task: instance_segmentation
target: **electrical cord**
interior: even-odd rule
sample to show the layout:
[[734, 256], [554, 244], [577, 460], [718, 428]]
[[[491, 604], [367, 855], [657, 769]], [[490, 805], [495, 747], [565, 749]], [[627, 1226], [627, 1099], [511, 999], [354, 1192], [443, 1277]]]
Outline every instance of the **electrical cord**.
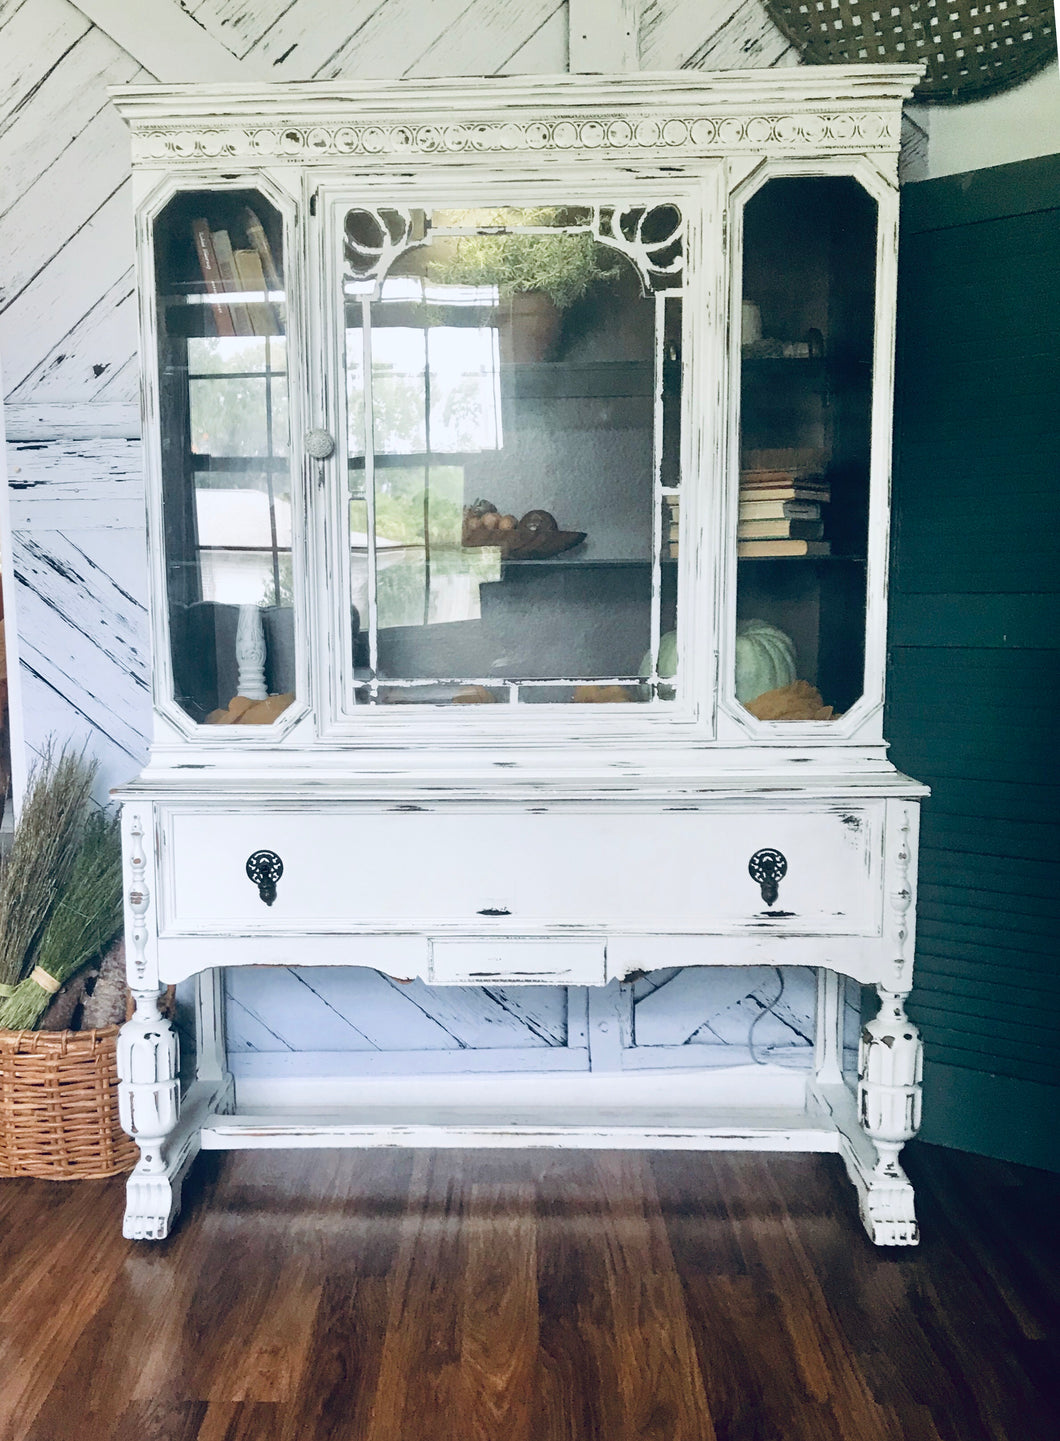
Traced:
[[785, 980], [780, 967], [774, 967], [778, 985], [778, 991], [773, 1000], [766, 1004], [752, 1020], [748, 1031], [747, 1044], [753, 1063], [760, 1065], [768, 1065], [768, 1060], [760, 1058], [755, 1049], [753, 1037], [755, 1029], [759, 1023], [765, 1016], [774, 1012], [784, 994], [785, 988]]

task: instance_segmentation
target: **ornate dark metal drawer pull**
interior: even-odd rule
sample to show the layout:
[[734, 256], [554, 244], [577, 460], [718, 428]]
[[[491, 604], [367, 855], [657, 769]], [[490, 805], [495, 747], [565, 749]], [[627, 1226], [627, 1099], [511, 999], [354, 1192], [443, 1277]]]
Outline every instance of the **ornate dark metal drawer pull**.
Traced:
[[760, 887], [763, 900], [767, 906], [771, 906], [777, 901], [779, 883], [785, 876], [787, 869], [787, 861], [783, 854], [774, 849], [763, 849], [756, 852], [749, 861], [748, 870], [751, 877]]
[[258, 887], [260, 899], [270, 907], [276, 898], [276, 886], [283, 873], [283, 862], [277, 854], [269, 850], [260, 850], [250, 856], [246, 864], [246, 873], [251, 882]]

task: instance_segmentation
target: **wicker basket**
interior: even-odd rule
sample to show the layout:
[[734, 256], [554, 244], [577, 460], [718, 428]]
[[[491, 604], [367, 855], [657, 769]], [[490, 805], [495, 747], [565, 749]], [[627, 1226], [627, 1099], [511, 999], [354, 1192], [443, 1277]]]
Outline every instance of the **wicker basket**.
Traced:
[[57, 1180], [102, 1178], [131, 1170], [139, 1156], [137, 1147], [120, 1128], [118, 1110], [116, 1047], [119, 1026], [81, 1032], [0, 1031], [0, 1177], [27, 1176]]

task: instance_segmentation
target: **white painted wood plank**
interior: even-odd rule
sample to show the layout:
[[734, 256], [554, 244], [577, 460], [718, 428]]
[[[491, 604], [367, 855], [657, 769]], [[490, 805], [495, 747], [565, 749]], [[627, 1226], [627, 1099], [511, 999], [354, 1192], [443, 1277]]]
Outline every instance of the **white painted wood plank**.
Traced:
[[[11, 553], [11, 531], [8, 481], [8, 464], [4, 410], [0, 405], [0, 586], [3, 595], [5, 622], [6, 664], [8, 687], [8, 736], [13, 813], [17, 816], [25, 789], [27, 774], [27, 754], [25, 736], [25, 713], [18, 627], [17, 587], [12, 570], [6, 559]], [[0, 353], [0, 395], [3, 389], [3, 357]]]
[[[150, 80], [148, 73], [97, 29], [89, 29], [45, 79], [0, 119], [0, 213], [18, 202], [28, 178], [42, 176], [97, 114], [111, 106], [104, 87]], [[127, 131], [123, 149], [128, 155]]]
[[640, 0], [568, 0], [569, 32], [569, 64], [571, 73], [617, 73], [638, 70], [638, 41]]
[[139, 405], [123, 401], [96, 401], [85, 402], [45, 402], [21, 404], [8, 403], [3, 409], [8, 442], [31, 441], [72, 441], [110, 439], [139, 439], [141, 430]]
[[735, 7], [727, 6], [719, 28], [705, 35], [681, 63], [681, 68], [710, 69], [751, 69], [775, 66], [794, 66], [799, 64], [798, 52], [774, 25], [759, 0], [744, 0]]
[[61, 66], [66, 55], [89, 30], [89, 23], [83, 14], [66, 0], [34, 0], [11, 11], [0, 35], [0, 51], [5, 61], [0, 70], [0, 116], [5, 126], [31, 92]]
[[[139, 411], [140, 372], [139, 357], [135, 353], [122, 363], [110, 363], [100, 379], [100, 388], [92, 393], [93, 402], [123, 404]], [[126, 331], [125, 316], [112, 316], [112, 320]]]
[[564, 986], [489, 986], [485, 993], [512, 1017], [532, 1032], [540, 1041], [551, 1046], [561, 1046], [567, 1043], [567, 1000], [568, 988]]
[[671, 981], [637, 1003], [635, 1010], [635, 1042], [644, 1045], [681, 1045], [700, 1029], [706, 1020], [715, 1018], [772, 979], [772, 969], [767, 967], [731, 968], [689, 967], [678, 972]]
[[[633, 1047], [623, 1052], [622, 1067], [624, 1072], [680, 1071], [686, 1074], [703, 1070], [729, 1069], [748, 1058], [747, 1046], [736, 1047], [726, 1044], [705, 1044], [697, 1041], [685, 1045]], [[759, 1064], [797, 1071], [807, 1075], [811, 1072], [813, 1059], [812, 1048], [806, 1044], [763, 1047], [757, 1044], [757, 1031], [755, 1053]]]
[[[0, 315], [0, 347], [11, 362], [8, 374], [21, 372], [17, 383], [9, 389], [7, 400], [18, 403], [92, 400], [108, 377], [127, 367], [137, 354], [137, 312], [133, 269], [126, 269], [108, 284], [105, 274], [88, 290], [64, 288], [77, 269], [76, 254], [91, 252], [85, 259], [108, 271], [111, 265], [98, 260], [99, 237], [84, 238], [94, 221], [80, 233], [9, 309]], [[20, 327], [25, 323], [38, 326], [34, 333]], [[125, 187], [116, 199], [124, 199]]]
[[[493, 1048], [504, 1045], [520, 1046], [557, 1044], [561, 1041], [552, 1041], [518, 1015], [516, 1010], [522, 997], [527, 1014], [535, 1004], [532, 997], [521, 994], [534, 988], [493, 988], [488, 992], [482, 988], [467, 986], [429, 986], [418, 979], [400, 987], [402, 995], [432, 1017], [459, 1046], [470, 1048], [481, 1046]], [[544, 988], [556, 994], [555, 1011], [563, 1012], [562, 988]]]
[[[458, 1040], [409, 998], [404, 988], [374, 970], [312, 967], [301, 969], [294, 975], [309, 993], [301, 1003], [303, 1010], [315, 1010], [319, 1001], [346, 1019], [355, 1027], [360, 1038], [358, 1049], [364, 1044], [389, 1051], [458, 1048]], [[239, 992], [256, 998], [261, 972], [241, 971], [231, 973]], [[321, 1041], [310, 1035], [308, 1045], [299, 1048], [317, 1051], [323, 1048]], [[283, 1018], [278, 1016], [275, 1026], [286, 1036]]]
[[125, 0], [78, 0], [78, 8], [98, 27], [162, 82], [210, 81], [219, 82], [265, 78], [264, 73], [238, 59], [182, 8], [178, 0], [140, 0], [134, 5]]
[[128, 131], [116, 110], [109, 106], [99, 111], [72, 141], [62, 155], [38, 177], [23, 176], [18, 199], [0, 218], [0, 256], [4, 256], [0, 308], [14, 302], [34, 276], [39, 275], [129, 177]]
[[631, 990], [634, 1004], [638, 1003], [672, 980], [677, 973], [679, 968], [667, 968], [650, 972], [630, 982]]
[[433, 1107], [462, 1108], [486, 1103], [503, 1109], [546, 1106], [553, 1116], [561, 1116], [571, 1107], [609, 1108], [616, 1112], [635, 1107], [661, 1110], [690, 1109], [702, 1116], [705, 1110], [746, 1106], [805, 1110], [808, 1080], [806, 1074], [770, 1066], [740, 1064], [710, 1071], [599, 1074], [587, 1071], [554, 1074], [511, 1071], [491, 1076], [487, 1093], [479, 1076], [457, 1073], [433, 1077], [428, 1090], [419, 1076], [346, 1077], [333, 1087], [323, 1078], [250, 1078], [239, 1088], [239, 1106], [244, 1110], [290, 1106], [304, 1110], [323, 1106], [409, 1108], [422, 1104], [426, 1098]]
[[782, 967], [779, 972], [773, 967], [760, 984], [733, 1004], [721, 1010], [715, 1010], [689, 1038], [689, 1042], [716, 1041], [736, 1047], [748, 1046], [759, 1059], [776, 1045], [783, 1048], [795, 1043], [810, 1049], [815, 1031], [815, 989], [810, 970], [802, 967]]
[[251, 1049], [229, 1050], [229, 1067], [237, 1082], [262, 1080], [358, 1079], [391, 1076], [499, 1075], [517, 1071], [530, 1073], [583, 1072], [588, 1067], [588, 1053], [585, 1047], [573, 1049], [554, 1047], [444, 1050], [440, 1049], [418, 1050], [315, 1052], [270, 1051], [264, 1044]]
[[376, 11], [383, 7], [385, 0], [350, 0], [342, 9], [341, 23], [337, 23], [334, 0], [296, 0], [248, 52], [248, 59], [255, 61], [272, 80], [306, 80], [320, 77], [328, 63], [350, 40], [354, 40]]
[[[138, 530], [141, 549], [145, 546], [142, 459], [142, 450], [138, 440], [102, 439], [12, 442], [9, 446], [8, 461], [12, 524], [15, 531], [63, 530], [100, 527]], [[142, 587], [146, 584], [146, 559], [142, 557], [137, 565]], [[135, 596], [144, 604], [146, 592], [142, 588]]]
[[616, 1072], [621, 1068], [623, 1051], [631, 1039], [631, 994], [628, 988], [613, 979], [606, 987], [587, 987], [587, 1038], [591, 1068], [594, 1073]]
[[735, 7], [739, 0], [643, 0], [639, 20], [639, 56], [642, 69], [679, 69], [708, 36], [715, 34]]
[[[92, 365], [124, 364], [136, 347], [134, 295], [131, 184], [128, 180], [88, 221], [53, 260], [0, 314], [0, 343], [5, 359], [5, 383], [13, 400], [82, 398], [90, 380], [93, 385], [101, 378], [92, 374]], [[82, 342], [94, 336], [118, 349], [117, 355], [101, 351], [90, 363], [85, 355], [78, 371], [61, 373], [68, 393], [55, 395], [53, 387], [43, 384], [47, 372], [55, 372], [68, 357], [63, 348], [66, 337], [80, 330]], [[107, 330], [108, 322], [124, 303], [129, 308], [122, 329], [128, 337], [123, 343]], [[37, 371], [33, 395], [25, 394], [24, 382]]]
[[[263, 967], [229, 971], [226, 977], [227, 993], [233, 1005], [237, 1004], [277, 1038], [273, 1050], [344, 1050], [375, 1049], [373, 1043], [357, 1026], [355, 1020], [340, 1014], [307, 986], [297, 971], [286, 968]], [[238, 1039], [238, 1032], [229, 1031], [230, 1040]], [[236, 1024], [234, 1015], [229, 1025]]]
[[[301, 974], [338, 1009], [349, 1016], [381, 1049], [396, 1050], [443, 1047], [465, 1049], [564, 1044], [566, 998], [561, 987], [488, 987], [431, 987], [418, 980], [403, 983], [366, 969], [345, 973], [321, 967]], [[539, 989], [544, 993], [540, 998], [532, 994]]]
[[769, 1150], [800, 1152], [831, 1152], [838, 1149], [838, 1132], [821, 1118], [795, 1112], [742, 1109], [719, 1113], [706, 1121], [698, 1111], [649, 1111], [620, 1115], [611, 1110], [572, 1110], [561, 1123], [542, 1107], [514, 1113], [482, 1110], [454, 1113], [426, 1107], [401, 1116], [359, 1111], [345, 1120], [327, 1116], [289, 1117], [266, 1113], [214, 1117], [202, 1127], [202, 1149], [231, 1149], [399, 1146], [520, 1148], [532, 1146], [639, 1149]]
[[497, 74], [558, 74], [568, 70], [568, 28], [566, 3], [555, 5], [549, 16], [523, 45], [499, 67]]
[[386, 78], [406, 75], [426, 51], [460, 16], [466, 8], [466, 0], [436, 0], [427, 8], [418, 0], [386, 0], [367, 20], [320, 68], [316, 78], [329, 79], [343, 77]]
[[[147, 617], [141, 601], [111, 578], [108, 567], [112, 554], [122, 550], [122, 564], [129, 564], [127, 532], [95, 530], [63, 534], [55, 532], [12, 533], [12, 563], [18, 584], [18, 609], [22, 666], [55, 691], [131, 758], [143, 756], [144, 737], [150, 728]], [[146, 584], [146, 565], [142, 555], [143, 572], [138, 590], [142, 594]]]
[[218, 42], [234, 55], [241, 58], [293, 4], [296, 0], [181, 0], [182, 8]]
[[[267, 1074], [272, 1074], [281, 1053], [291, 1053], [291, 1046], [268, 1013], [259, 1014], [254, 991], [250, 992], [250, 1005], [245, 1004], [238, 993], [238, 985], [233, 986], [232, 981], [236, 972], [229, 970], [224, 972], [225, 990], [226, 1049], [228, 1054], [230, 1071], [241, 1058], [260, 1053], [267, 1059]], [[348, 1049], [342, 1054], [353, 1054]]]
[[141, 770], [147, 759], [147, 742], [144, 738], [135, 754], [116, 743], [68, 700], [64, 695], [27, 664], [21, 664], [19, 676], [22, 693], [22, 721], [24, 729], [27, 764], [32, 765], [52, 737], [60, 745], [69, 740], [79, 748], [83, 746], [100, 762], [92, 794], [98, 804], [110, 804], [110, 792], [114, 787], [126, 783]]
[[404, 73], [410, 76], [436, 76], [483, 75], [497, 73], [518, 49], [530, 40], [554, 10], [553, 0], [491, 0], [490, 4], [470, 5], [448, 26]]

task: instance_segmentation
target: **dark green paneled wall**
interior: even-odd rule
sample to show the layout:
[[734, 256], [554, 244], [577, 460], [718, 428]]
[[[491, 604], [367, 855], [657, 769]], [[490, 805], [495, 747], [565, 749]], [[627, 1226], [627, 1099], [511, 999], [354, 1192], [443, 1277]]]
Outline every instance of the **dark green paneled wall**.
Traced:
[[903, 191], [887, 732], [897, 766], [933, 786], [923, 816], [916, 984], [910, 1009], [925, 1036], [925, 1139], [1060, 1170], [1060, 762], [1060, 544], [1060, 156], [915, 184]]

